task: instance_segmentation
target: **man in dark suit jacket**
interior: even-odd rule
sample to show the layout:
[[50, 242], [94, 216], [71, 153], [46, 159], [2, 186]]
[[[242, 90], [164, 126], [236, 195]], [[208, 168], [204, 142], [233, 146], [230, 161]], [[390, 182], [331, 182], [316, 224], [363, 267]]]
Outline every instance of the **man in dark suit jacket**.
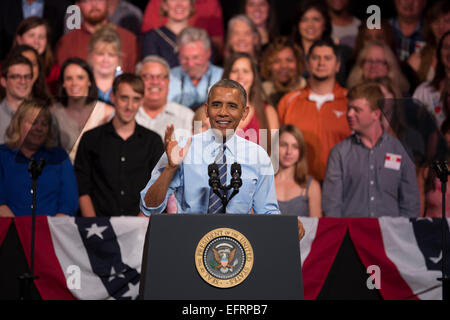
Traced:
[[[24, 19], [23, 0], [0, 0], [0, 60], [4, 59], [10, 50], [13, 43], [15, 32], [20, 22]], [[64, 31], [64, 24], [67, 7], [73, 4], [74, 0], [25, 0], [29, 4], [43, 2], [43, 12], [41, 17], [49, 23], [51, 30], [51, 37], [50, 42], [53, 48], [55, 46], [57, 41], [62, 35]]]

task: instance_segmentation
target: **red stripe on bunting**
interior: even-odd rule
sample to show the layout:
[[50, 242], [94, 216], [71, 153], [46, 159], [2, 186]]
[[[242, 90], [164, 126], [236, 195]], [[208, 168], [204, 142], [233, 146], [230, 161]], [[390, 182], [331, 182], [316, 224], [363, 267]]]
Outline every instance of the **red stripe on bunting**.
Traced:
[[302, 269], [304, 292], [305, 299], [310, 300], [316, 299], [325, 282], [332, 265], [344, 238], [347, 228], [347, 221], [343, 218], [321, 218], [319, 221], [315, 238], [311, 246], [310, 252], [304, 262]]
[[[48, 216], [36, 216], [35, 251], [34, 274], [40, 277], [34, 281], [37, 288], [43, 300], [76, 300], [67, 287], [65, 276], [61, 268], [55, 252], [48, 223]], [[31, 226], [32, 222], [31, 217], [21, 217], [15, 219], [16, 228], [28, 262], [30, 265], [31, 235]]]
[[358, 218], [349, 220], [349, 233], [356, 250], [361, 260], [366, 268], [371, 265], [377, 265], [380, 269], [380, 278], [381, 284], [380, 293], [385, 300], [403, 300], [407, 299], [412, 300], [418, 300], [418, 298], [412, 291], [405, 280], [402, 277], [395, 265], [386, 254], [380, 227], [378, 219], [372, 218]]
[[5, 238], [10, 226], [12, 219], [13, 218], [0, 218], [0, 246], [2, 245], [4, 238]]

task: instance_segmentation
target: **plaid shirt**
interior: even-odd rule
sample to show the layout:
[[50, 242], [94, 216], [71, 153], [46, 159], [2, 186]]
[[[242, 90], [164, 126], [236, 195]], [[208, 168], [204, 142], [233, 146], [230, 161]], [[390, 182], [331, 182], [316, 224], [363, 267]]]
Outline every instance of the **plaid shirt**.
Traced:
[[423, 48], [425, 44], [422, 31], [423, 27], [423, 23], [422, 18], [414, 31], [410, 36], [404, 36], [401, 30], [400, 25], [397, 18], [393, 18], [389, 20], [389, 21], [392, 26], [394, 31], [394, 35], [396, 43], [397, 55], [401, 61], [405, 61], [413, 52], [419, 52]]

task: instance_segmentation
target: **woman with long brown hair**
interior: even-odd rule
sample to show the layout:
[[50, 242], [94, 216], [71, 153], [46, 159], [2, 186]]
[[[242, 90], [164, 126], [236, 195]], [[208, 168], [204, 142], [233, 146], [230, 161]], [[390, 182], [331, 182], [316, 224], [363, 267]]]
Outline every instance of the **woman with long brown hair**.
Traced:
[[279, 169], [275, 176], [275, 185], [278, 202], [281, 214], [291, 214], [299, 216], [322, 217], [321, 208], [321, 188], [319, 182], [308, 175], [308, 167], [306, 153], [306, 144], [302, 132], [294, 125], [284, 125], [279, 132]]

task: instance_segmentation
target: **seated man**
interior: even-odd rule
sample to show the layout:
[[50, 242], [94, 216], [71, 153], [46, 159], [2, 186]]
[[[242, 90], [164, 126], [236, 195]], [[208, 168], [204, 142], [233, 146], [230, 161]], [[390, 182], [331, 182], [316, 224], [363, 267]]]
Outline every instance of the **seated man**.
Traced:
[[180, 66], [171, 69], [168, 99], [169, 100], [191, 108], [195, 110], [206, 102], [209, 88], [222, 77], [223, 69], [210, 63], [211, 49], [211, 43], [207, 33], [205, 30], [193, 27], [186, 27], [177, 37], [177, 44], [179, 52], [179, 56]]
[[101, 216], [137, 215], [139, 211], [139, 192], [145, 185], [150, 176], [151, 171], [163, 152], [163, 145], [160, 136], [154, 132], [138, 125], [134, 119], [144, 95], [144, 84], [141, 78], [133, 74], [125, 73], [114, 79], [112, 100], [115, 105], [115, 114], [112, 120], [106, 124], [84, 133], [81, 139], [75, 161], [75, 168], [80, 195], [79, 202], [82, 215], [86, 217]]
[[145, 92], [142, 105], [136, 115], [136, 119], [137, 123], [144, 127], [157, 133], [163, 138], [167, 125], [172, 124], [176, 127], [178, 131], [184, 131], [186, 137], [191, 135], [192, 127], [192, 120], [195, 114], [191, 109], [174, 102], [168, 101], [167, 97], [170, 80], [169, 76], [170, 72], [170, 68], [167, 62], [159, 56], [152, 55], [144, 58], [142, 62], [137, 65], [136, 70], [136, 74], [140, 76], [143, 80], [145, 85]]
[[322, 206], [324, 211], [324, 215], [330, 217], [370, 217], [393, 216], [418, 217], [420, 210], [419, 192], [417, 183], [415, 166], [399, 140], [384, 131], [381, 121], [382, 113], [378, 106], [378, 101], [384, 98], [378, 83], [365, 83], [353, 87], [348, 94], [349, 101], [347, 115], [347, 119], [350, 129], [355, 133], [337, 145], [331, 150], [328, 162], [326, 176], [323, 186]]

